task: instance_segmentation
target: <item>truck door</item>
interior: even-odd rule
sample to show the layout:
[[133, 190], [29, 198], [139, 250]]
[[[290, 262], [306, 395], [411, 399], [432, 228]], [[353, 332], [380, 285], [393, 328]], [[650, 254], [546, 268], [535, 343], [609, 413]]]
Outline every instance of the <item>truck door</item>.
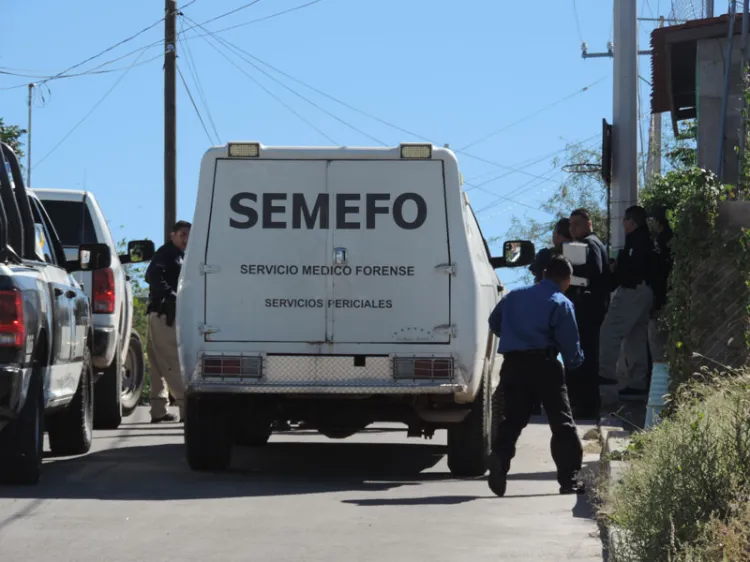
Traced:
[[446, 209], [446, 197], [442, 161], [392, 160], [339, 161], [331, 161], [328, 174], [328, 191], [336, 206], [337, 221], [329, 248], [328, 263], [348, 268], [332, 278], [331, 295], [328, 301], [329, 333], [334, 343], [449, 343], [451, 315], [450, 288], [450, 257]]

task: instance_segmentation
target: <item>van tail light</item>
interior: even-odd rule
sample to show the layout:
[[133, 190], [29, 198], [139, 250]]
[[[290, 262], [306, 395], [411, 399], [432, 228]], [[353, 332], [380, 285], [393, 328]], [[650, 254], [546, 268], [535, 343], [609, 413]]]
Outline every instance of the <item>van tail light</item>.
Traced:
[[115, 291], [113, 270], [110, 267], [105, 269], [95, 270], [93, 273], [93, 313], [113, 314], [115, 310]]
[[25, 334], [23, 297], [21, 291], [15, 290], [0, 291], [0, 347], [23, 348], [25, 340]]
[[454, 367], [452, 358], [395, 358], [393, 362], [393, 375], [395, 379], [411, 379], [428, 380], [435, 379], [448, 380], [453, 378]]
[[262, 374], [262, 368], [261, 357], [245, 356], [209, 356], [207, 355], [202, 357], [201, 365], [202, 375], [205, 378], [260, 378]]

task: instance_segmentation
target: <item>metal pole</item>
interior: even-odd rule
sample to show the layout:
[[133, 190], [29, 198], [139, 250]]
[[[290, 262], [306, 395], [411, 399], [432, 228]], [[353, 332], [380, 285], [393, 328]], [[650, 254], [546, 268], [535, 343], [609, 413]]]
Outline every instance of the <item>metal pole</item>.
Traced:
[[165, 242], [169, 241], [171, 228], [176, 222], [176, 70], [176, 28], [177, 6], [176, 0], [166, 0], [165, 28], [164, 101], [164, 224]]
[[741, 72], [743, 93], [742, 98], [743, 111], [741, 117], [740, 140], [740, 144], [738, 156], [738, 186], [739, 190], [743, 190], [745, 186], [744, 174], [745, 170], [744, 164], [747, 132], [747, 110], [748, 108], [746, 91], [748, 87], [747, 78], [748, 50], [748, 37], [750, 30], [750, 0], [744, 0], [743, 5], [742, 36], [742, 53]]
[[730, 83], [731, 58], [733, 46], [733, 40], [735, 33], [736, 8], [737, 4], [736, 0], [732, 0], [730, 7], [730, 16], [728, 32], [727, 47], [723, 90], [721, 112], [719, 147], [717, 158], [716, 174], [720, 181], [723, 181], [723, 174], [725, 139], [726, 120]]
[[31, 153], [32, 147], [31, 143], [32, 137], [32, 108], [34, 83], [30, 83], [28, 86], [28, 115], [27, 138], [27, 173], [26, 186], [27, 188], [31, 186], [30, 179], [31, 181]]
[[637, 203], [638, 187], [638, 69], [637, 55], [638, 49], [636, 0], [615, 0], [614, 7], [614, 74], [613, 125], [612, 210], [610, 225], [612, 240], [612, 249], [616, 251], [624, 247], [624, 232], [621, 224], [625, 209]]
[[706, 0], [705, 4], [706, 14], [706, 18], [712, 18], [714, 14], [714, 0]]

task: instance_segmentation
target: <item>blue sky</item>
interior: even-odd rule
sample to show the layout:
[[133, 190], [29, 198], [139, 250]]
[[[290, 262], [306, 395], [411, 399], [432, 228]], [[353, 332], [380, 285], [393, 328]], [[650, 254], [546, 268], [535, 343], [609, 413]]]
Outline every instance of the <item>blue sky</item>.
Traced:
[[[578, 25], [572, 0], [531, 4], [493, 0], [321, 0], [305, 8], [218, 34], [224, 39], [283, 72], [378, 118], [453, 148], [471, 147], [458, 156], [465, 179], [479, 181], [522, 168], [469, 193], [486, 237], [503, 236], [512, 216], [544, 218], [545, 214], [532, 209], [551, 194], [564, 174], [552, 170], [551, 159], [525, 166], [564, 147], [566, 143], [600, 135], [602, 117], [611, 121], [612, 59], [581, 59], [581, 38], [588, 42], [590, 52], [605, 50], [613, 28], [611, 0], [577, 0]], [[51, 81], [36, 91], [33, 107], [32, 187], [85, 188], [96, 193], [116, 237], [161, 239], [163, 212], [163, 80], [160, 44], [103, 67], [122, 71]], [[420, 140], [344, 107], [265, 67], [261, 67], [298, 93], [353, 127], [342, 124], [219, 46], [233, 64], [216, 51], [197, 28], [185, 33], [186, 42], [178, 44], [179, 66], [198, 105], [202, 102], [189, 63], [193, 62], [221, 142], [229, 140], [259, 140], [265, 144], [318, 145], [332, 143], [260, 88], [247, 73], [338, 144], [362, 146]], [[156, 22], [164, 14], [162, 1], [132, 0], [126, 4], [77, 0], [75, 15], [67, 3], [48, 0], [3, 3], [1, 10], [0, 71], [50, 76], [78, 63]], [[211, 144], [178, 77], [178, 216], [192, 219], [201, 155]], [[8, 124], [27, 125], [27, 87], [6, 89], [35, 79], [0, 74], [0, 114]], [[265, 0], [207, 25], [214, 32], [305, 4], [311, 0]], [[249, 0], [197, 0], [186, 8], [178, 29], [203, 22], [247, 4]], [[163, 39], [163, 23], [147, 32], [75, 70], [82, 72]], [[666, 15], [668, 2], [639, 2], [639, 16]], [[111, 88], [111, 93], [59, 147], [54, 148]], [[648, 34], [656, 24], [641, 24], [641, 48], [648, 48]], [[640, 57], [641, 75], [650, 77], [648, 57]], [[648, 88], [643, 85], [643, 103], [648, 103]], [[570, 96], [593, 83], [589, 91]], [[199, 105], [212, 133], [205, 110]]]

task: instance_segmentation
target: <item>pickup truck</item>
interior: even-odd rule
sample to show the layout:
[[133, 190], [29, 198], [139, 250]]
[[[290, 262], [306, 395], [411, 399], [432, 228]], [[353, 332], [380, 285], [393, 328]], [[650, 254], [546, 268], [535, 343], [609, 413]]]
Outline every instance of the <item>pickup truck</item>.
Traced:
[[89, 299], [73, 276], [74, 271], [97, 271], [109, 267], [111, 258], [109, 247], [102, 244], [82, 244], [75, 259], [68, 259], [44, 207], [33, 193], [25, 188], [17, 157], [9, 146], [0, 142], [0, 482], [19, 484], [37, 484], [42, 466], [43, 432], [47, 431], [52, 454], [66, 456], [87, 453], [91, 447], [93, 430], [93, 375], [91, 362], [92, 324]]
[[[38, 188], [33, 190], [45, 207], [60, 237], [67, 259], [74, 259], [81, 244], [107, 244], [112, 256], [110, 267], [93, 272], [89, 271], [77, 272], [75, 276], [92, 302], [93, 324], [92, 364], [95, 372], [96, 390], [94, 401], [94, 428], [99, 429], [116, 429], [124, 417], [130, 415], [138, 405], [145, 380], [145, 367], [144, 346], [140, 336], [133, 328], [133, 293], [129, 275], [123, 265], [136, 262], [131, 257], [131, 251], [120, 256], [104, 215], [93, 192]], [[154, 243], [150, 241], [136, 241], [129, 245], [130, 249], [137, 248], [139, 255], [138, 263], [150, 260], [154, 253]]]

